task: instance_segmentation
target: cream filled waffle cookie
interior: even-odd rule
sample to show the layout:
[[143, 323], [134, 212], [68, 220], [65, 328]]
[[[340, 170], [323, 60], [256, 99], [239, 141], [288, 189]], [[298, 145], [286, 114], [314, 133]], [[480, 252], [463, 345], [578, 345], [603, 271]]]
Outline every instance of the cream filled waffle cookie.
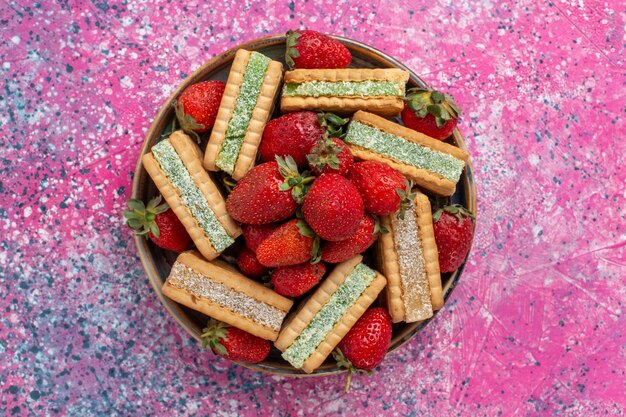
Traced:
[[283, 327], [274, 345], [283, 352], [282, 357], [295, 367], [309, 373], [319, 367], [375, 299], [386, 284], [386, 280], [384, 276], [362, 263], [362, 255], [356, 257], [337, 265], [311, 297], [301, 305], [296, 313], [290, 317]]
[[408, 71], [397, 69], [298, 69], [285, 73], [281, 102], [281, 111], [286, 112], [304, 110], [328, 111], [342, 114], [352, 113], [359, 110], [365, 110], [387, 117], [398, 115], [402, 111], [406, 85], [409, 78]]
[[259, 337], [272, 341], [276, 340], [286, 315], [293, 305], [293, 301], [278, 294], [259, 283], [247, 278], [230, 265], [219, 260], [207, 261], [193, 251], [180, 253], [169, 275], [162, 288], [162, 293], [172, 300]]
[[210, 171], [224, 171], [231, 175], [235, 180], [239, 180], [254, 164], [264, 128], [271, 114], [281, 81], [283, 68], [281, 63], [271, 60], [263, 54], [240, 49], [236, 53], [222, 98], [215, 123], [211, 133], [204, 157], [204, 167]]
[[410, 207], [406, 209], [403, 219], [395, 215], [381, 217], [381, 226], [387, 229], [389, 233], [381, 234], [378, 241], [378, 261], [388, 283], [381, 296], [381, 300], [387, 307], [394, 322], [411, 322], [420, 321], [432, 317], [434, 310], [439, 310], [444, 303], [437, 248], [434, 236], [431, 207], [428, 197], [418, 192]]
[[371, 113], [360, 111], [355, 113], [350, 123], [344, 140], [348, 145], [356, 158], [384, 162], [413, 180], [419, 186], [436, 194], [448, 196], [453, 194], [469, 156], [466, 151], [390, 121]]
[[143, 156], [142, 161], [144, 167], [167, 202], [186, 229], [198, 249], [206, 259], [212, 259], [218, 256], [221, 252], [234, 243], [236, 237], [241, 234], [241, 229], [233, 219], [227, 213], [224, 199], [218, 189], [202, 166], [202, 154], [198, 146], [191, 138], [181, 131], [175, 131], [166, 139], [153, 146], [150, 152]]

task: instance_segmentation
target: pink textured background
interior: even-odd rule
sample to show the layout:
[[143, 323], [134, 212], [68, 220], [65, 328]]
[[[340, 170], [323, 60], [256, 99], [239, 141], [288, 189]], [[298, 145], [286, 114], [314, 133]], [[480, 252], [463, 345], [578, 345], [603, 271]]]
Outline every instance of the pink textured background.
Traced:
[[[272, 415], [287, 416], [382, 415], [586, 416], [623, 415], [626, 410], [626, 322], [623, 309], [626, 298], [626, 143], [626, 9], [623, 1], [404, 1], [392, 6], [377, 0], [367, 5], [349, 1], [288, 2], [207, 4], [195, 1], [147, 2], [95, 0], [66, 2], [4, 2], [0, 8], [0, 107], [0, 415]], [[206, 353], [166, 313], [147, 282], [132, 241], [119, 216], [130, 193], [132, 175], [143, 138], [158, 109], [181, 80], [209, 58], [247, 40], [300, 27], [338, 34], [375, 46], [405, 63], [432, 86], [450, 92], [465, 111], [460, 125], [472, 157], [478, 191], [478, 227], [468, 267], [446, 307], [424, 331], [385, 361], [372, 378], [356, 377], [350, 395], [341, 394], [344, 376], [295, 380], [258, 374]]]

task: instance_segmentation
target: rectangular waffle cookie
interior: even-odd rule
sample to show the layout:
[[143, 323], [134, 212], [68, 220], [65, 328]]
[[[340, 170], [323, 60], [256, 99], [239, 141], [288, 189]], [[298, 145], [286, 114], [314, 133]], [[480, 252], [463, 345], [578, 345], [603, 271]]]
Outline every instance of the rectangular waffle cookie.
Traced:
[[348, 127], [344, 140], [356, 158], [364, 160], [372, 160], [386, 163], [411, 179], [419, 186], [438, 195], [449, 196], [453, 194], [469, 156], [466, 151], [390, 121], [371, 113], [360, 111], [355, 113]]
[[386, 284], [386, 280], [384, 276], [361, 263], [362, 255], [357, 256], [338, 265], [307, 300], [300, 305], [297, 312], [290, 316], [283, 327], [274, 345], [283, 352], [282, 357], [295, 367], [309, 374], [319, 367], [375, 299]]
[[398, 115], [402, 111], [406, 85], [409, 78], [409, 72], [398, 69], [298, 69], [286, 72], [281, 100], [281, 112], [307, 110], [325, 111], [343, 114], [352, 113], [359, 110], [364, 110], [387, 117]]
[[167, 139], [154, 145], [149, 153], [145, 154], [142, 158], [143, 165], [158, 189], [187, 231], [198, 249], [206, 259], [213, 259], [234, 242], [235, 238], [241, 234], [241, 229], [233, 219], [227, 213], [224, 199], [217, 187], [202, 166], [201, 158], [202, 154], [197, 144], [187, 135], [181, 131], [175, 131]]
[[233, 179], [239, 180], [253, 167], [264, 128], [272, 113], [275, 99], [278, 94], [283, 72], [282, 64], [272, 60], [259, 53], [240, 49], [235, 55], [213, 129], [204, 156], [204, 167], [210, 171], [222, 170], [231, 175]]
[[381, 235], [377, 243], [379, 264], [389, 283], [381, 295], [381, 300], [387, 307], [394, 322], [416, 322], [432, 317], [433, 311], [441, 308], [444, 302], [442, 285], [439, 268], [437, 247], [435, 242], [430, 203], [427, 196], [418, 192], [410, 207], [405, 211], [403, 219], [393, 215], [381, 217], [381, 225], [390, 232]]
[[207, 261], [192, 250], [180, 254], [173, 266], [169, 275], [162, 288], [162, 293], [172, 300], [259, 337], [272, 341], [276, 340], [285, 317], [293, 305], [293, 301], [280, 295], [259, 283], [248, 278], [226, 263], [219, 260]]

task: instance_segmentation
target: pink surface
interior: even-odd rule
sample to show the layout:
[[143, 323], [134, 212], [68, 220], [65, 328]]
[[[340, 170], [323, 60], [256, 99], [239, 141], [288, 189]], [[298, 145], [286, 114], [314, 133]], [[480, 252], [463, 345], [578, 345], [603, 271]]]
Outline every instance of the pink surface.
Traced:
[[[188, 2], [135, 3], [100, 0], [95, 2], [5, 3], [1, 8], [0, 66], [4, 81], [0, 99], [0, 194], [0, 415], [295, 415], [580, 416], [621, 415], [626, 411], [626, 323], [624, 316], [626, 264], [626, 146], [624, 141], [626, 109], [626, 12], [622, 1], [491, 2], [414, 1], [390, 5], [375, 0], [370, 6], [348, 1], [210, 5]], [[131, 178], [143, 138], [158, 109], [181, 80], [211, 57], [245, 41], [299, 26], [345, 36], [374, 46], [406, 63], [431, 86], [450, 92], [465, 111], [460, 125], [473, 161], [478, 192], [478, 220], [475, 243], [463, 277], [443, 311], [405, 347], [389, 356], [373, 377], [355, 377], [350, 396], [341, 393], [344, 375], [311, 379], [292, 379], [258, 374], [204, 352], [166, 313], [147, 282], [131, 238], [119, 215], [131, 190]]]

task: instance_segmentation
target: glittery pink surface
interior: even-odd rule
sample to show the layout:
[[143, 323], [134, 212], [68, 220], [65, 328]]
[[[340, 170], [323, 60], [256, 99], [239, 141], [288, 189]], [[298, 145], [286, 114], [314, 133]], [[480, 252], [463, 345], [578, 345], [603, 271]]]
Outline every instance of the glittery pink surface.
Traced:
[[[20, 0], [0, 5], [0, 68], [3, 80], [0, 107], [0, 415], [103, 415], [332, 416], [336, 415], [443, 416], [588, 416], [623, 415], [626, 410], [626, 208], [626, 11], [623, 1], [418, 1], [364, 3], [345, 1], [243, 3], [78, 1], [32, 3]], [[355, 376], [350, 395], [342, 394], [344, 375], [310, 379], [294, 379], [258, 374], [207, 353], [168, 315], [150, 287], [120, 214], [130, 193], [132, 176], [142, 142], [153, 117], [175, 87], [208, 59], [240, 43], [297, 26], [342, 35], [376, 47], [408, 65], [429, 84], [452, 94], [464, 111], [460, 126], [471, 154], [478, 192], [478, 220], [474, 245], [463, 277], [443, 310], [415, 339], [385, 360], [373, 377]]]

